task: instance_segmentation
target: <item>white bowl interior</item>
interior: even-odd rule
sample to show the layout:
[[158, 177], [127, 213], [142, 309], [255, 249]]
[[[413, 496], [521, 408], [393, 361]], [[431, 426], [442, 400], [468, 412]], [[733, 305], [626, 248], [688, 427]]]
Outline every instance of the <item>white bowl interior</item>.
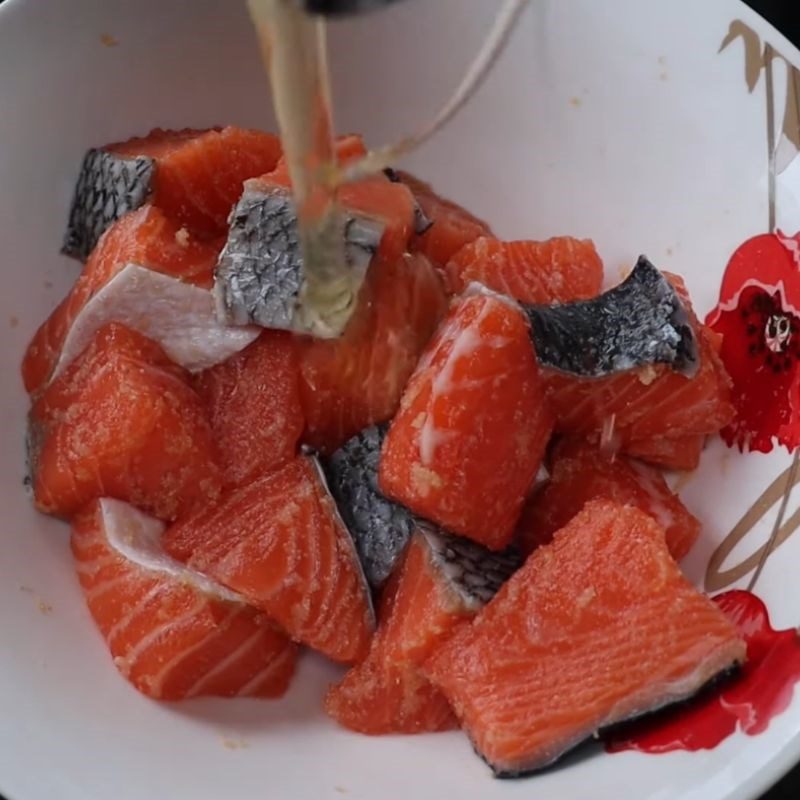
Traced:
[[[23, 487], [23, 434], [27, 402], [17, 370], [26, 342], [76, 277], [78, 265], [58, 254], [78, 163], [86, 148], [161, 127], [231, 124], [272, 127], [265, 80], [243, 3], [218, 0], [73, 0], [69, 3], [8, 0], [0, 9], [0, 239], [3, 253], [0, 322], [7, 342], [0, 352], [0, 472], [5, 523], [0, 566], [0, 787], [13, 800], [172, 797], [214, 798], [437, 797], [452, 793], [464, 798], [557, 796], [563, 800], [583, 799], [590, 784], [595, 800], [631, 795], [644, 799], [746, 797], [778, 772], [798, 750], [799, 703], [756, 739], [738, 735], [706, 755], [584, 757], [532, 781], [495, 783], [460, 734], [369, 740], [337, 730], [320, 710], [321, 689], [337, 670], [309, 656], [287, 698], [279, 703], [201, 701], [173, 707], [156, 705], [139, 696], [118, 676], [85, 610], [72, 570], [65, 526], [34, 513]], [[540, 0], [532, 5], [510, 48], [473, 104], [406, 165], [512, 237], [542, 238], [564, 233], [595, 238], [613, 284], [641, 251], [663, 268], [685, 274], [701, 313], [713, 306], [725, 260], [743, 240], [767, 228], [763, 94], [745, 92], [741, 51], [716, 54], [730, 21], [739, 15], [764, 32], [768, 29], [734, 0], [647, 2], [636, 0]], [[460, 76], [488, 26], [494, 5], [483, 0], [409, 0], [382, 14], [336, 25], [332, 35], [338, 129], [362, 131], [377, 145], [426, 121]], [[737, 458], [716, 445], [684, 491], [686, 502], [706, 523], [705, 538], [685, 567], [699, 583], [710, 553], [764, 486], [786, 466], [786, 454]], [[768, 566], [760, 591], [780, 626], [796, 625], [800, 602], [792, 560], [800, 555], [800, 541], [792, 540]], [[800, 219], [800, 185], [793, 175], [781, 184], [783, 221]], [[768, 535], [768, 519], [753, 536]]]

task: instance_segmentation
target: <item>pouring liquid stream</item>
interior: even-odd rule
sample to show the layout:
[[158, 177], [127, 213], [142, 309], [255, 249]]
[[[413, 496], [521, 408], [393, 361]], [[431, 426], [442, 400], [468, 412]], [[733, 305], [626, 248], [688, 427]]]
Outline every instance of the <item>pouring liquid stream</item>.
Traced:
[[322, 338], [334, 338], [343, 332], [357, 301], [359, 282], [347, 262], [343, 232], [343, 217], [337, 199], [337, 188], [341, 183], [377, 174], [433, 136], [464, 106], [480, 87], [504, 49], [517, 22], [530, 0], [505, 0], [486, 39], [461, 82], [430, 124], [390, 146], [371, 151], [363, 158], [341, 170], [336, 163], [325, 20], [306, 14], [294, 0], [248, 0], [248, 6], [255, 25], [272, 90], [273, 100], [294, 195], [298, 221], [298, 233], [305, 273], [297, 310], [307, 331]]

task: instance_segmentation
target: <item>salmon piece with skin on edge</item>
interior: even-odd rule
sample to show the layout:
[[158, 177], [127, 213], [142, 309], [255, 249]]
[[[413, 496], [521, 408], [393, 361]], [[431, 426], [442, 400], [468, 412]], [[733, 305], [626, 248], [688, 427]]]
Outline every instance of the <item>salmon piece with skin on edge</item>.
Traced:
[[341, 520], [314, 457], [300, 456], [282, 467], [227, 493], [220, 502], [211, 504], [182, 519], [166, 530], [162, 541], [167, 554], [239, 594], [281, 626], [290, 637], [339, 662], [352, 663], [365, 658], [375, 626], [369, 591], [351, 537]]
[[273, 169], [281, 152], [280, 142], [276, 136], [258, 131], [229, 127], [201, 130], [153, 130], [148, 135], [88, 150], [84, 157], [74, 191], [62, 253], [85, 261], [102, 235], [113, 223], [150, 201], [180, 227], [185, 226], [192, 235], [212, 239], [225, 233], [229, 211], [241, 193], [243, 181]]
[[710, 682], [743, 662], [747, 651], [734, 626], [714, 603], [695, 589], [683, 576], [666, 548], [664, 532], [651, 517], [634, 508], [602, 500], [590, 502], [548, 545], [537, 550], [469, 625], [463, 626], [423, 665], [424, 673], [447, 696], [476, 749], [498, 777], [513, 777], [545, 768], [582, 741], [608, 727], [690, 698]]
[[35, 505], [40, 511], [68, 518], [97, 497], [110, 497], [132, 503], [162, 519], [171, 520], [220, 496], [221, 478], [211, 431], [202, 403], [188, 383], [188, 375], [168, 360], [159, 346], [126, 327], [111, 323], [98, 331], [83, 354], [70, 364], [35, 402], [29, 420], [30, 457]]
[[736, 413], [731, 401], [731, 383], [718, 354], [719, 343], [717, 337], [698, 321], [692, 309], [684, 283], [679, 276], [664, 273], [683, 301], [697, 344], [698, 365], [695, 375], [689, 377], [660, 364], [637, 370], [629, 370], [599, 378], [588, 379], [551, 369], [542, 369], [548, 396], [555, 414], [557, 431], [573, 435], [600, 436], [605, 426], [610, 428], [614, 444], [624, 453], [630, 443], [635, 450], [638, 443], [659, 439], [683, 439], [714, 434], [727, 424]]
[[528, 500], [517, 530], [517, 543], [525, 554], [529, 554], [539, 547], [550, 543], [555, 533], [563, 527], [591, 500], [604, 499], [636, 507], [653, 517], [665, 530], [667, 545], [673, 558], [680, 560], [688, 554], [700, 535], [700, 523], [684, 506], [677, 495], [672, 492], [658, 470], [623, 456], [607, 456], [596, 447], [579, 440], [563, 440], [553, 451], [549, 480]]
[[297, 649], [266, 617], [245, 603], [243, 599], [166, 557], [161, 550], [159, 540], [164, 524], [117, 500], [103, 499], [92, 502], [76, 516], [72, 524], [71, 547], [80, 583], [89, 611], [106, 642], [117, 669], [137, 690], [156, 700], [176, 701], [201, 696], [276, 698], [284, 695], [294, 672]]
[[176, 222], [167, 218], [160, 209], [147, 205], [115, 222], [103, 235], [69, 293], [37, 331], [27, 349], [22, 364], [22, 374], [25, 387], [30, 394], [40, 391], [48, 382], [56, 365], [64, 343], [72, 325], [91, 298], [128, 264], [135, 264], [204, 288], [210, 288], [213, 281], [213, 270], [222, 242], [204, 242], [196, 240]]
[[195, 234], [214, 238], [225, 234], [230, 211], [241, 193], [244, 181], [274, 169], [282, 152], [279, 138], [273, 134], [229, 126], [224, 128], [172, 131], [155, 129], [150, 134], [107, 146], [106, 151], [125, 156], [147, 156], [156, 162], [150, 202]]
[[548, 304], [593, 298], [601, 293], [603, 278], [603, 265], [592, 241], [566, 237], [558, 237], [543, 241], [503, 241], [490, 237], [480, 237], [459, 250], [447, 264], [445, 270], [447, 289], [452, 295], [462, 292], [471, 282], [475, 281], [524, 303], [535, 304]]
[[403, 394], [400, 409], [390, 427], [381, 455], [379, 486], [384, 494], [451, 532], [470, 538], [493, 550], [502, 550], [510, 544], [519, 515], [541, 463], [553, 427], [525, 317], [515, 303], [479, 287], [456, 303], [424, 353]]
[[420, 666], [461, 625], [471, 619], [519, 565], [514, 554], [495, 554], [463, 538], [451, 536], [424, 523], [418, 523], [400, 565], [391, 577], [382, 597], [379, 626], [367, 658], [348, 672], [340, 683], [330, 688], [325, 701], [325, 710], [343, 726], [365, 734], [414, 733], [445, 730], [457, 726], [447, 700], [421, 675]]

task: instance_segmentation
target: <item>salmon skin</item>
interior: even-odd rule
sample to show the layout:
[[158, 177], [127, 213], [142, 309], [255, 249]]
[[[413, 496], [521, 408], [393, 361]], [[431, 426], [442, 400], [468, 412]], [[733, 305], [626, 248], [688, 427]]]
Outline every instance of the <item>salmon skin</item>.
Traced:
[[744, 661], [747, 648], [733, 625], [715, 603], [695, 589], [684, 577], [666, 547], [664, 530], [649, 516], [635, 508], [603, 500], [592, 501], [557, 534], [551, 544], [536, 551], [477, 616], [472, 623], [459, 628], [422, 666], [427, 677], [445, 694], [477, 750], [498, 777], [515, 777], [545, 768], [598, 731], [692, 697], [714, 678]]
[[465, 624], [495, 593], [519, 565], [517, 553], [494, 553], [470, 541], [449, 535], [420, 521], [415, 527], [410, 543], [397, 570], [387, 583], [382, 600], [379, 626], [366, 659], [348, 672], [340, 683], [329, 690], [325, 702], [326, 711], [345, 727], [365, 734], [412, 733], [443, 730], [455, 727], [456, 723], [447, 700], [429, 683], [419, 669], [425, 659], [461, 625]]
[[698, 364], [697, 347], [687, 313], [673, 286], [644, 256], [640, 257], [630, 276], [618, 286], [594, 299], [550, 306], [527, 306], [526, 311], [531, 323], [531, 335], [539, 361], [545, 367], [587, 378], [596, 378], [619, 372], [661, 363], [690, 377], [696, 373]]
[[316, 458], [304, 455], [227, 493], [219, 503], [212, 503], [175, 523], [163, 536], [164, 549], [173, 557], [241, 595], [276, 622], [294, 639], [342, 663], [353, 663], [366, 657], [375, 624], [370, 592], [352, 540], [337, 511]]
[[137, 690], [154, 699], [175, 701], [204, 695], [272, 698], [284, 695], [293, 675], [298, 648], [264, 616], [238, 596], [164, 555], [159, 543], [165, 525], [125, 503], [107, 498], [94, 501], [74, 519], [70, 541], [79, 580], [90, 612], [108, 646], [117, 669]]
[[204, 288], [210, 288], [219, 248], [217, 243], [198, 240], [165, 215], [160, 209], [148, 204], [117, 221], [103, 234], [68, 294], [39, 328], [27, 348], [22, 365], [22, 374], [26, 390], [32, 395], [39, 391], [49, 382], [71, 328], [86, 304], [123, 269], [130, 264], [138, 265]]
[[380, 453], [388, 426], [369, 426], [349, 440], [322, 463], [331, 492], [338, 505], [339, 511], [355, 542], [366, 577], [373, 589], [378, 589], [385, 583], [405, 549], [415, 526], [411, 513], [402, 506], [387, 499], [378, 489], [378, 476]]
[[69, 219], [61, 253], [85, 261], [96, 245], [103, 232], [115, 221], [125, 214], [142, 206], [148, 197], [155, 168], [154, 159], [147, 157], [125, 157], [94, 148], [87, 151], [81, 166], [69, 214]]
[[[417, 199], [414, 197], [414, 234], [420, 236], [424, 234], [431, 228], [434, 223], [427, 215]], [[384, 173], [391, 183], [404, 183], [403, 179], [397, 171], [392, 168], [385, 168]]]
[[303, 262], [299, 244], [296, 212], [290, 191], [256, 180], [247, 182], [244, 192], [232, 214], [228, 240], [220, 256], [215, 273], [215, 288], [219, 320], [232, 325], [258, 324], [263, 327], [307, 333], [325, 338], [334, 338], [341, 333], [341, 323], [335, 319], [352, 304], [363, 282], [368, 267], [380, 244], [383, 228], [379, 221], [351, 213], [343, 214], [341, 235], [346, 242], [345, 253], [348, 269], [347, 286], [343, 287], [345, 308], [337, 306], [334, 315], [318, 319], [300, 306], [305, 281]]
[[51, 379], [55, 378], [82, 352], [98, 329], [112, 321], [123, 324], [158, 342], [173, 361], [194, 373], [225, 361], [255, 340], [262, 329], [255, 327], [231, 327], [220, 324], [216, 318], [214, 299], [210, 291], [136, 264], [128, 264], [92, 297], [75, 317], [64, 341]]

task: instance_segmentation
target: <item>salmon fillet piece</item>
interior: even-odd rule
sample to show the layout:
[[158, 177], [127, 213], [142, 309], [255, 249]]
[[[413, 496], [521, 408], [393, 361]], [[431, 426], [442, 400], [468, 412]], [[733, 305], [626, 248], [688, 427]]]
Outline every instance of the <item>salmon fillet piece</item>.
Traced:
[[279, 138], [269, 133], [230, 126], [221, 129], [172, 131], [156, 129], [146, 136], [108, 145], [105, 150], [123, 156], [147, 156], [155, 161], [151, 203], [196, 235], [218, 237], [225, 234], [231, 209], [240, 195], [244, 181], [274, 169], [282, 151]]
[[409, 173], [398, 171], [398, 175], [404, 184], [411, 189], [425, 216], [433, 224], [426, 232], [413, 238], [411, 245], [413, 251], [423, 253], [441, 270], [463, 246], [482, 236], [493, 236], [487, 223], [479, 219], [458, 204], [437, 194], [429, 185]]
[[555, 533], [567, 524], [589, 501], [602, 498], [638, 508], [655, 519], [665, 531], [667, 545], [673, 558], [680, 560], [688, 554], [700, 534], [700, 523], [684, 506], [677, 495], [672, 492], [658, 470], [622, 456], [607, 458], [595, 447], [581, 441], [563, 441], [554, 450], [550, 480], [529, 499], [518, 527], [518, 544], [525, 554], [533, 552], [536, 548], [550, 543]]
[[116, 668], [137, 690], [154, 699], [175, 701], [203, 695], [272, 698], [283, 696], [293, 675], [297, 648], [265, 617], [232, 593], [165, 557], [158, 541], [165, 525], [127, 504], [111, 499], [93, 500], [72, 522], [71, 545], [77, 573], [90, 613], [107, 644]]
[[205, 405], [213, 433], [226, 486], [240, 485], [286, 463], [294, 458], [304, 426], [300, 397], [298, 364], [291, 336], [286, 332], [265, 330], [255, 342], [223, 363], [214, 366], [197, 376], [194, 385]]
[[471, 623], [461, 628], [424, 664], [424, 672], [449, 700], [479, 754], [499, 777], [511, 777], [546, 767], [583, 740], [605, 728], [691, 697], [711, 680], [745, 660], [745, 645], [733, 625], [714, 602], [697, 591], [683, 576], [666, 547], [664, 531], [650, 516], [632, 507], [601, 500], [590, 502], [548, 545], [537, 550]]
[[212, 284], [214, 267], [221, 243], [205, 242], [195, 239], [176, 222], [166, 217], [160, 209], [147, 205], [121, 218], [104, 233], [69, 293], [37, 331], [27, 349], [22, 364], [22, 376], [26, 390], [31, 394], [40, 391], [50, 379], [71, 326], [88, 301], [128, 264], [135, 264], [209, 289]]
[[603, 265], [592, 241], [566, 237], [556, 237], [543, 242], [531, 241], [502, 241], [492, 237], [481, 237], [461, 248], [445, 266], [446, 286], [449, 293], [457, 294], [463, 291], [470, 282], [476, 281], [492, 289], [529, 304], [548, 304], [595, 298], [602, 291]]
[[479, 293], [464, 298], [454, 306], [423, 355], [403, 395], [400, 409], [393, 421], [382, 450], [379, 477], [381, 491], [423, 517], [496, 551], [509, 545], [526, 496], [532, 486], [552, 430], [552, 418], [529, 337], [528, 323], [516, 305], [490, 293]]
[[374, 627], [370, 595], [351, 538], [340, 519], [313, 457], [301, 456], [278, 469], [228, 493], [219, 503], [211, 504], [182, 519], [166, 531], [163, 541], [166, 553], [238, 593], [284, 628], [291, 637], [339, 662], [355, 662], [366, 657]]
[[703, 325], [696, 327], [699, 365], [694, 377], [687, 377], [663, 365], [622, 372], [599, 378], [588, 379], [546, 368], [543, 373], [548, 397], [556, 416], [556, 429], [561, 432], [587, 436], [600, 434], [604, 427], [613, 421], [613, 433], [622, 451], [626, 451], [629, 444], [658, 439], [683, 439], [714, 434], [730, 422], [735, 413], [731, 400], [731, 382]]
[[392, 575], [382, 598], [379, 627], [367, 658], [349, 671], [341, 682], [329, 690], [325, 703], [326, 711], [343, 726], [365, 734], [412, 733], [444, 730], [457, 726], [447, 700], [421, 675], [420, 666], [460, 625], [471, 619], [518, 566], [518, 559], [510, 554], [495, 554], [467, 540], [451, 536], [420, 523], [413, 534], [400, 566]]
[[69, 518], [94, 498], [109, 497], [129, 502], [168, 521], [218, 497], [222, 483], [211, 431], [200, 399], [188, 384], [187, 373], [170, 363], [157, 345], [134, 331], [112, 323], [100, 329], [82, 355], [70, 364], [33, 404], [29, 420], [30, 458], [36, 507], [43, 512]]
[[95, 248], [101, 235], [115, 222], [150, 201], [161, 210], [180, 227], [186, 226], [191, 234], [206, 238], [218, 237], [225, 233], [230, 209], [238, 197], [244, 180], [273, 169], [280, 152], [280, 142], [275, 135], [229, 127], [224, 129], [167, 131], [158, 129], [143, 137], [88, 150], [84, 157], [74, 191], [62, 253], [85, 260]]
[[301, 378], [300, 387], [306, 426], [304, 441], [326, 453], [331, 453], [351, 437], [369, 425], [389, 420], [398, 409], [402, 392], [422, 353], [447, 309], [447, 302], [438, 276], [429, 261], [422, 255], [408, 255], [394, 261], [377, 260], [370, 268], [355, 311], [342, 337], [335, 340], [323, 340], [300, 336], [296, 338]]
[[671, 438], [661, 437], [630, 442], [625, 447], [626, 454], [663, 468], [673, 470], [690, 471], [695, 469], [699, 466], [700, 458], [706, 442], [707, 436], [703, 434], [696, 434], [682, 437]]

